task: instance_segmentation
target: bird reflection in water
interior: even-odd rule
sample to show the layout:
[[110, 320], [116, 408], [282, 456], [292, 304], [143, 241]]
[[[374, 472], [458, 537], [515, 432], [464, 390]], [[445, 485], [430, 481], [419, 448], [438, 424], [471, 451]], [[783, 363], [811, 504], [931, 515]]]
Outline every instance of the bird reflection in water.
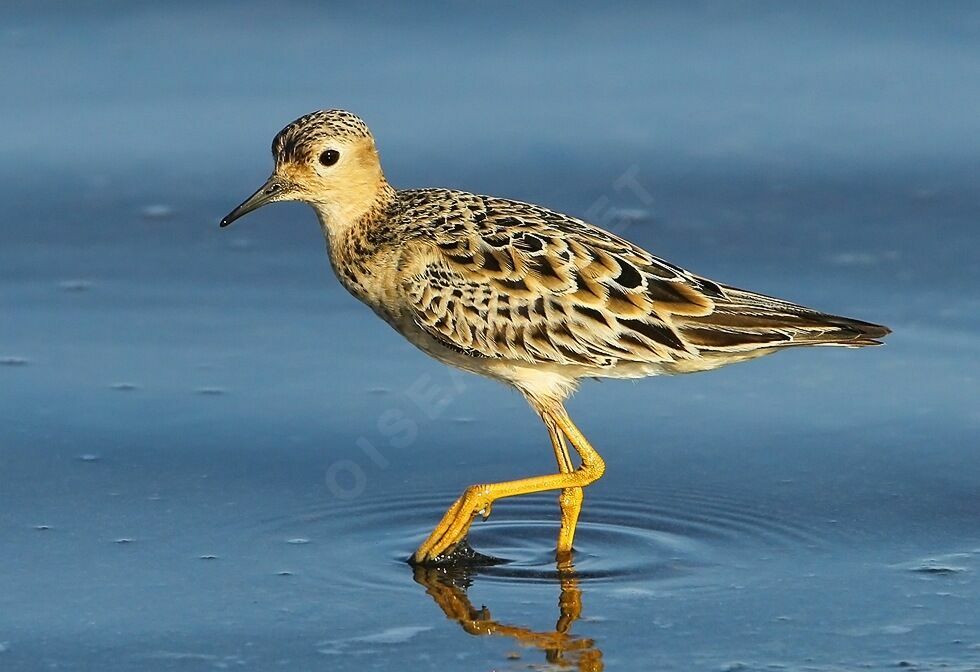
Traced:
[[559, 560], [558, 565], [558, 579], [560, 588], [557, 622], [553, 631], [536, 631], [524, 626], [507, 624], [494, 619], [486, 606], [476, 609], [469, 599], [466, 591], [476, 573], [472, 568], [458, 567], [435, 567], [415, 566], [413, 580], [422, 585], [447, 617], [457, 622], [466, 633], [476, 636], [497, 636], [510, 637], [523, 647], [542, 650], [548, 663], [559, 668], [595, 672], [603, 670], [602, 653], [592, 639], [574, 635], [569, 632], [573, 624], [580, 618], [582, 610], [582, 598], [578, 577], [570, 560]]

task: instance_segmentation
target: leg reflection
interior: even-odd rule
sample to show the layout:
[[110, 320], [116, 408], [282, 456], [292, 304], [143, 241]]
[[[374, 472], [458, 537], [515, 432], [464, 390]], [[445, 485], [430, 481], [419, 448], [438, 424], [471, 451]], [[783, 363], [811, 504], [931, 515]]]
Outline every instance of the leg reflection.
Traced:
[[475, 573], [464, 568], [429, 567], [415, 566], [414, 580], [423, 586], [447, 617], [457, 622], [466, 633], [476, 636], [498, 635], [512, 638], [522, 646], [542, 650], [549, 664], [588, 672], [598, 672], [604, 669], [601, 652], [592, 639], [572, 635], [568, 631], [582, 613], [582, 600], [578, 580], [570, 560], [564, 559], [558, 563], [560, 592], [558, 605], [559, 613], [554, 631], [535, 631], [525, 627], [507, 624], [494, 620], [486, 606], [475, 610], [465, 591], [470, 586]]

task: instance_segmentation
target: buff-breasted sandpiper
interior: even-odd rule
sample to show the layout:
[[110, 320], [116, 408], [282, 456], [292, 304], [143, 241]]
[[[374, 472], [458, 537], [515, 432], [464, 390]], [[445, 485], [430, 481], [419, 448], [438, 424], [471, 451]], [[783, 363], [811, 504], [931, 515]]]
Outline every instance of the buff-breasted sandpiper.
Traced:
[[[467, 487], [412, 557], [416, 563], [432, 563], [453, 555], [477, 515], [487, 516], [496, 499], [558, 489], [561, 516], [557, 547], [560, 556], [570, 553], [585, 488], [603, 475], [605, 462], [569, 418], [563, 404], [582, 378], [630, 378], [708, 370], [800, 345], [871, 346], [890, 331], [884, 326], [832, 315], [709, 280], [654, 256], [634, 244], [582, 220], [532, 204], [446, 189], [396, 190], [386, 181], [372, 134], [362, 120], [346, 110], [324, 110], [305, 115], [280, 130], [273, 142], [274, 171], [265, 184], [221, 221], [221, 227], [268, 203], [293, 200], [307, 202], [317, 213], [333, 268], [342, 285], [421, 350], [447, 364], [505, 382], [520, 391], [547, 426], [558, 465], [558, 473]], [[581, 460], [577, 467], [571, 458], [569, 443]]]

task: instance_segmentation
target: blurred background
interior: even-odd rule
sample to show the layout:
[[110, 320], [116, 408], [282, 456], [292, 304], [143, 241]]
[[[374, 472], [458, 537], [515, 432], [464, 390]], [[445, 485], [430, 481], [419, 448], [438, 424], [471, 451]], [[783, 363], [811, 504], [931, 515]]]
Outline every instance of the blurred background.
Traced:
[[[524, 3], [116, 2], [10, 2], [0, 18], [0, 194], [0, 669], [202, 670], [211, 669], [728, 669], [980, 669], [980, 404], [980, 6], [973, 2]], [[585, 385], [569, 409], [608, 461], [607, 476], [587, 491], [574, 567], [556, 569], [551, 555], [558, 515], [553, 495], [501, 503], [472, 533], [473, 546], [510, 562], [455, 576], [414, 574], [403, 561], [465, 485], [553, 471], [546, 433], [518, 396], [494, 383], [450, 371], [416, 351], [347, 294], [332, 276], [314, 214], [299, 203], [272, 206], [220, 232], [216, 222], [268, 177], [272, 136], [289, 120], [324, 106], [347, 108], [364, 118], [376, 136], [388, 179], [397, 187], [444, 186], [526, 200], [589, 219], [698, 274], [894, 328], [884, 349], [795, 351], [700, 376]]]

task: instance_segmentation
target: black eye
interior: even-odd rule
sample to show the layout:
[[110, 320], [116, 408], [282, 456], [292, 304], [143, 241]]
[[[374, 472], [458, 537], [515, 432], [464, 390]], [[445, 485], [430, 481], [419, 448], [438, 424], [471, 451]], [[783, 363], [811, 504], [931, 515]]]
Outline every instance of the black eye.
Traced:
[[337, 150], [329, 149], [321, 153], [319, 157], [319, 162], [324, 166], [332, 166], [339, 160], [340, 156], [339, 152]]

